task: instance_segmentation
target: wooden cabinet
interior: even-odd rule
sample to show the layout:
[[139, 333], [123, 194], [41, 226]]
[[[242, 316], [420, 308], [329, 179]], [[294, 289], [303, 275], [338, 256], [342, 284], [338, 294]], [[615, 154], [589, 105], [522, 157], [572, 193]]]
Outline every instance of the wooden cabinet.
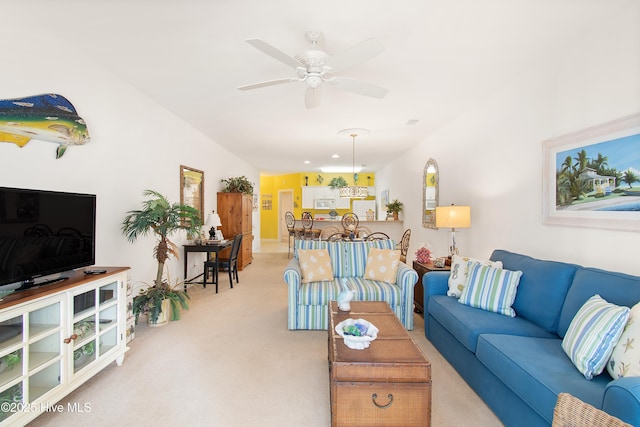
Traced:
[[85, 275], [80, 271], [72, 272], [65, 281], [36, 290], [29, 290], [4, 297], [0, 303], [0, 359], [5, 363], [0, 368], [0, 401], [3, 405], [0, 411], [0, 427], [24, 425], [53, 406], [61, 399], [115, 360], [118, 365], [122, 364], [126, 347], [126, 268], [106, 268], [107, 273], [97, 276]]
[[252, 210], [253, 196], [241, 193], [229, 193], [219, 192], [217, 195], [217, 211], [220, 217], [222, 225], [220, 228], [223, 234], [225, 239], [231, 239], [238, 234], [242, 234], [243, 238], [238, 258], [238, 269], [243, 270], [246, 266], [252, 262], [252, 245], [253, 241], [252, 228]]
[[423, 313], [424, 309], [424, 297], [423, 278], [424, 274], [434, 271], [450, 271], [450, 266], [446, 266], [441, 268], [437, 267], [431, 263], [422, 264], [414, 260], [413, 263], [413, 268], [418, 274], [418, 280], [414, 288], [414, 303], [415, 307], [414, 311], [417, 313]]

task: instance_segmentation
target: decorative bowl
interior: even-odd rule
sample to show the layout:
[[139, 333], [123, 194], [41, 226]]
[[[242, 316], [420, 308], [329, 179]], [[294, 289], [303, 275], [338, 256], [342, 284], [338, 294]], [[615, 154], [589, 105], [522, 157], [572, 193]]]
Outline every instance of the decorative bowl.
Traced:
[[[336, 333], [343, 337], [345, 345], [351, 349], [362, 350], [368, 348], [371, 341], [375, 340], [379, 331], [377, 327], [371, 323], [363, 319], [355, 319], [349, 318], [337, 324], [335, 328]], [[364, 330], [364, 334], [360, 336], [349, 335], [345, 333], [344, 329], [350, 326], [358, 326]]]

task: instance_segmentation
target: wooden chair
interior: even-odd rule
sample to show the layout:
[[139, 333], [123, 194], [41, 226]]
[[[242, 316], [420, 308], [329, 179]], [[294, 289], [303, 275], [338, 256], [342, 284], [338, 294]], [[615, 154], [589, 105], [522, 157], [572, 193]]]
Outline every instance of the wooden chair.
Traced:
[[407, 229], [403, 234], [403, 235], [400, 242], [399, 248], [401, 252], [400, 259], [401, 262], [406, 263], [406, 257], [408, 252], [409, 244], [411, 233], [411, 229]]
[[213, 280], [216, 286], [216, 293], [218, 293], [218, 271], [228, 271], [230, 283], [230, 287], [233, 288], [233, 279], [235, 276], [236, 283], [239, 283], [238, 270], [237, 266], [238, 260], [238, 256], [242, 241], [242, 234], [240, 233], [234, 237], [229, 258], [224, 258], [220, 257], [215, 260], [209, 260], [204, 263], [204, 280], [203, 284], [206, 288], [207, 280], [207, 276], [210, 270], [213, 275]]

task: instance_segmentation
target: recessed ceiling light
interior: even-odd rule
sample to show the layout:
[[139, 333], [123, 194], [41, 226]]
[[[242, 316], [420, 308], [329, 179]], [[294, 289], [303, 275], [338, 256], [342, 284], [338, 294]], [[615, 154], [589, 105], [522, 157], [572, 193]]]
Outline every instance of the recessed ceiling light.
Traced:
[[339, 158], [340, 156], [337, 154], [333, 154], [331, 157], [335, 159]]
[[312, 163], [308, 160], [305, 160], [304, 163], [305, 164], [307, 164]]

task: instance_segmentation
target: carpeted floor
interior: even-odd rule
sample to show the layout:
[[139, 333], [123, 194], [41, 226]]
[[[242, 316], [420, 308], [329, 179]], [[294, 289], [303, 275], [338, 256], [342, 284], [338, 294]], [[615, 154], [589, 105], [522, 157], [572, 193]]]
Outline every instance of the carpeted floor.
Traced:
[[[288, 331], [286, 327], [287, 305], [287, 289], [281, 275], [288, 260], [286, 253], [257, 253], [253, 263], [240, 273], [240, 283], [229, 289], [227, 276], [221, 276], [220, 292], [216, 295], [214, 287], [190, 286], [191, 308], [181, 320], [159, 328], [149, 328], [142, 316], [123, 366], [113, 364], [61, 401], [65, 410], [69, 404], [85, 408], [85, 412], [46, 413], [37, 418], [29, 426], [223, 426], [287, 426], [324, 427], [330, 425], [329, 387], [326, 331]], [[490, 427], [503, 425], [425, 338], [422, 318], [417, 314], [412, 337], [431, 361], [433, 383], [432, 426], [463, 426]]]

